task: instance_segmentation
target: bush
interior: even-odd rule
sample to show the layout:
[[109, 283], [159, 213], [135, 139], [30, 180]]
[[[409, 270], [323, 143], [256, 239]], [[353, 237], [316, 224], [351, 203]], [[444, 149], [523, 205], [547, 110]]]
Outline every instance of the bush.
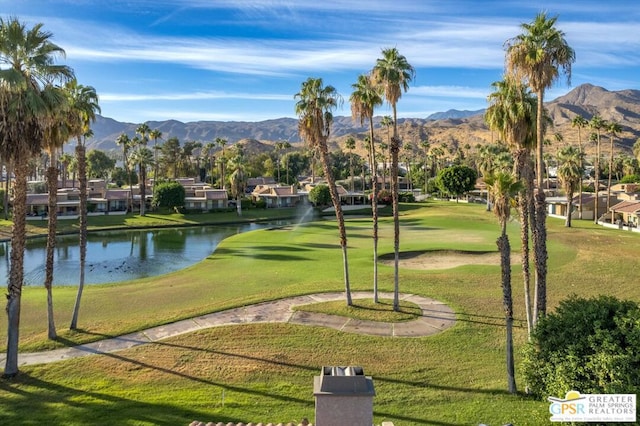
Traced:
[[157, 184], [154, 190], [153, 205], [157, 207], [164, 207], [172, 209], [178, 208], [184, 206], [185, 196], [185, 191], [183, 186], [176, 182], [162, 182]]
[[392, 202], [392, 195], [390, 191], [385, 189], [381, 189], [377, 194], [378, 198], [378, 203], [383, 204], [391, 204]]
[[258, 199], [254, 202], [255, 208], [260, 209], [266, 209], [266, 202], [264, 199], [260, 198], [261, 199]]
[[402, 202], [411, 203], [415, 202], [415, 197], [413, 193], [409, 192], [402, 192], [398, 194], [399, 202]]
[[627, 175], [623, 177], [620, 181], [620, 183], [626, 184], [629, 183], [640, 183], [640, 175], [632, 174], [634, 175]]
[[526, 383], [532, 393], [538, 397], [545, 398], [549, 396], [564, 397], [569, 390], [576, 390], [582, 393], [640, 393], [640, 308], [635, 301], [623, 301], [607, 296], [591, 299], [584, 299], [573, 296], [561, 302], [556, 312], [541, 318], [532, 334], [532, 342], [526, 346], [522, 367], [522, 372]]
[[328, 205], [332, 203], [331, 198], [329, 187], [326, 185], [317, 185], [309, 191], [309, 201], [316, 207], [320, 206], [324, 206]]

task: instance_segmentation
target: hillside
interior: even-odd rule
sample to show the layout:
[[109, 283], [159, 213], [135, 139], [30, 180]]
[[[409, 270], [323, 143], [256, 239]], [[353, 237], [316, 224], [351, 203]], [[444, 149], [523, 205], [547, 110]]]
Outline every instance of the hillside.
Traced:
[[[597, 113], [605, 120], [619, 123], [623, 130], [617, 137], [617, 149], [628, 150], [640, 137], [640, 90], [611, 91], [588, 84], [582, 84], [565, 95], [545, 104], [555, 125], [548, 132], [549, 139], [553, 140], [556, 133], [562, 135], [563, 143], [577, 144], [578, 130], [571, 125], [571, 121], [578, 113], [588, 120]], [[175, 120], [147, 122], [149, 126], [162, 132], [164, 140], [174, 136], [182, 141], [195, 140], [205, 143], [220, 138], [227, 139], [230, 146], [245, 138], [270, 144], [279, 140], [284, 140], [296, 145], [301, 143], [297, 129], [298, 121], [293, 118], [281, 118], [256, 122], [240, 122], [202, 121], [185, 123]], [[398, 120], [400, 135], [405, 143], [409, 142], [417, 146], [420, 141], [428, 138], [432, 144], [445, 143], [450, 147], [488, 143], [496, 138], [487, 128], [483, 120], [483, 111], [450, 111], [434, 114], [426, 118], [407, 118]], [[114, 142], [120, 133], [126, 133], [132, 137], [138, 124], [122, 123], [106, 117], [98, 116], [93, 126], [94, 137], [88, 141], [89, 148], [108, 150], [119, 149]], [[335, 117], [332, 133], [332, 144], [340, 146], [347, 137], [353, 136], [362, 143], [368, 128], [361, 127], [349, 117]], [[383, 141], [388, 140], [387, 129], [380, 126], [380, 116], [374, 119], [376, 138]], [[588, 138], [589, 130], [585, 128], [582, 132], [582, 142], [589, 150]], [[358, 150], [363, 149], [360, 142]]]

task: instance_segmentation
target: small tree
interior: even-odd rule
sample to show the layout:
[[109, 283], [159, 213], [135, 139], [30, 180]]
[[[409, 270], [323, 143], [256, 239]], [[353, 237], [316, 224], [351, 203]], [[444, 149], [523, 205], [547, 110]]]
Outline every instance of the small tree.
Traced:
[[436, 182], [437, 186], [444, 192], [449, 194], [456, 197], [456, 202], [462, 194], [474, 189], [477, 177], [475, 170], [463, 165], [456, 165], [441, 170], [438, 174]]
[[331, 197], [329, 187], [325, 185], [318, 185], [309, 191], [309, 201], [317, 207], [320, 206], [325, 206], [331, 204]]
[[184, 206], [185, 198], [185, 190], [183, 186], [176, 182], [164, 182], [160, 183], [157, 183], [154, 191], [153, 200], [154, 206], [172, 209], [179, 208]]

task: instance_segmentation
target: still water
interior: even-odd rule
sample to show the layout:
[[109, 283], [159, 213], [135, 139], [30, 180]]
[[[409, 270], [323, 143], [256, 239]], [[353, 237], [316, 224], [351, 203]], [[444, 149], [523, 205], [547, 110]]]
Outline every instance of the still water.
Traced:
[[[188, 228], [169, 228], [145, 230], [107, 231], [88, 234], [85, 280], [85, 284], [97, 284], [115, 282], [159, 275], [185, 268], [202, 260], [212, 253], [223, 239], [234, 234], [286, 224], [286, 222], [272, 222], [268, 223], [246, 224], [231, 226], [211, 226]], [[78, 285], [80, 263], [79, 256], [78, 235], [58, 236], [55, 252], [54, 273], [54, 285]], [[25, 255], [25, 285], [44, 285], [46, 238], [28, 240]], [[0, 242], [0, 276], [7, 282], [9, 267], [9, 242]]]

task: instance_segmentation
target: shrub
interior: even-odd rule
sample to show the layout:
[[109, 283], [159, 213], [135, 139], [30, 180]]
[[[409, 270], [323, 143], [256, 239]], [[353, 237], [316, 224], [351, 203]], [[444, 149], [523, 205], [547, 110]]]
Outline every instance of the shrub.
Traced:
[[162, 182], [157, 184], [154, 190], [153, 205], [159, 207], [165, 207], [173, 209], [184, 206], [185, 196], [185, 191], [183, 186], [176, 182]]
[[328, 205], [332, 203], [331, 198], [329, 187], [326, 185], [317, 185], [309, 191], [309, 201], [316, 207], [320, 206], [324, 206]]
[[402, 192], [398, 194], [399, 202], [402, 202], [411, 203], [415, 202], [415, 197], [413, 193], [409, 192]]
[[591, 299], [584, 299], [573, 296], [561, 302], [556, 312], [541, 318], [532, 334], [532, 342], [526, 346], [522, 367], [522, 372], [528, 387], [534, 395], [544, 398], [549, 396], [564, 397], [567, 391], [576, 390], [582, 393], [639, 393], [640, 386], [640, 308], [635, 301], [623, 301], [607, 296]]
[[391, 204], [392, 200], [392, 195], [390, 191], [385, 189], [382, 189], [377, 193], [378, 197], [378, 203], [385, 204]]
[[632, 183], [640, 183], [640, 175], [632, 174], [634, 175], [627, 175], [623, 177], [620, 181], [620, 183], [625, 183], [623, 184]]
[[261, 209], [266, 209], [266, 202], [264, 199], [260, 198], [256, 200], [255, 201], [254, 203], [256, 208]]

